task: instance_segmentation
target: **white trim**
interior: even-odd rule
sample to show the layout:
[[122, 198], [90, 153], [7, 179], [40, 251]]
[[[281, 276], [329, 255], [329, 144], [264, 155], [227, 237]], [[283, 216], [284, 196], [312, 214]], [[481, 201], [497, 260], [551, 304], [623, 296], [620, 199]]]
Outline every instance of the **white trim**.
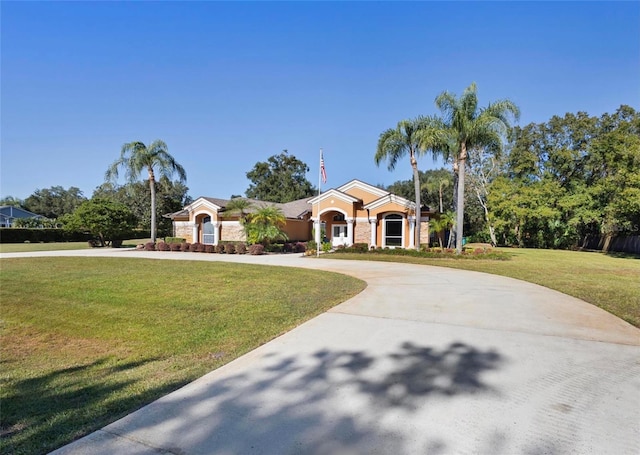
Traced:
[[186, 206], [183, 210], [187, 210], [190, 213], [198, 209], [203, 206], [213, 210], [216, 214], [222, 207], [219, 206], [201, 197], [194, 201], [190, 204]]
[[355, 203], [361, 200], [350, 195], [340, 191], [333, 189], [331, 189], [320, 195], [313, 198], [308, 201], [312, 206], [321, 202], [329, 198], [337, 198], [342, 200], [346, 202]]
[[220, 226], [234, 226], [241, 225], [240, 221], [238, 220], [234, 220], [228, 221], [228, 220], [226, 221], [220, 221], [218, 222], [222, 225]]
[[374, 195], [381, 197], [390, 194], [389, 192], [356, 179], [355, 179], [337, 188], [338, 192], [339, 191], [347, 193], [350, 189], [356, 188], [360, 189]]
[[383, 206], [387, 204], [395, 203], [404, 207], [408, 209], [412, 209], [415, 207], [415, 203], [399, 196], [392, 194], [388, 194], [367, 204], [362, 207], [365, 209], [375, 209]]
[[[405, 242], [406, 218], [403, 213], [399, 212], [389, 212], [384, 215], [381, 220], [382, 222], [382, 235], [381, 244], [383, 248], [387, 248], [386, 241], [386, 225], [387, 217], [391, 215], [398, 215], [401, 217], [400, 220], [393, 220], [396, 221], [401, 221], [402, 226], [401, 235], [401, 243], [400, 248], [404, 248]], [[399, 248], [395, 245], [393, 245], [388, 248]]]
[[337, 207], [328, 207], [330, 208], [323, 209], [318, 215], [319, 218], [322, 214], [332, 211], [335, 211], [340, 213], [344, 215], [346, 220], [348, 213], [342, 209], [341, 209]]

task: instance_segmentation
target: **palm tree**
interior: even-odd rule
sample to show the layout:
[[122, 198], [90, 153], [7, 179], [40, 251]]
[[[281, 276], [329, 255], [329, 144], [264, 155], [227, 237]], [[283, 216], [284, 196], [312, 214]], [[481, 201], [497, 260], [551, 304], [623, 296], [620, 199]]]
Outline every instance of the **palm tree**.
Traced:
[[279, 208], [271, 205], [264, 205], [256, 210], [248, 216], [245, 225], [245, 231], [247, 235], [247, 241], [252, 244], [258, 243], [267, 244], [275, 240], [289, 240], [286, 234], [282, 229], [286, 221], [284, 214]]
[[457, 253], [462, 253], [464, 206], [465, 170], [468, 153], [475, 149], [489, 148], [497, 152], [502, 150], [504, 138], [511, 127], [511, 118], [519, 119], [519, 109], [514, 103], [507, 99], [490, 104], [485, 108], [478, 108], [477, 89], [476, 84], [472, 83], [463, 93], [460, 99], [450, 92], [444, 91], [436, 98], [435, 103], [443, 115], [444, 128], [442, 132], [455, 142], [456, 150], [454, 157], [454, 164], [457, 164], [458, 172], [457, 200], [456, 215], [456, 247]]
[[244, 225], [246, 222], [247, 214], [250, 209], [253, 208], [253, 204], [247, 199], [240, 197], [235, 197], [228, 202], [225, 207], [225, 216], [229, 217], [237, 215], [241, 224]]
[[381, 162], [386, 160], [390, 171], [394, 170], [398, 160], [402, 158], [408, 154], [413, 173], [415, 196], [415, 205], [416, 225], [415, 234], [416, 238], [415, 245], [416, 249], [420, 250], [420, 229], [421, 207], [420, 192], [421, 188], [417, 160], [417, 156], [424, 152], [423, 141], [422, 137], [426, 126], [424, 117], [418, 117], [417, 119], [400, 121], [395, 128], [388, 129], [380, 135], [375, 156], [375, 163], [379, 166]]
[[441, 250], [444, 246], [444, 235], [445, 231], [453, 226], [453, 215], [450, 211], [446, 213], [440, 213], [439, 218], [431, 219], [430, 224], [433, 231], [437, 233], [439, 243]]
[[108, 169], [105, 174], [105, 180], [110, 181], [118, 179], [118, 174], [120, 167], [124, 168], [126, 180], [130, 183], [134, 183], [140, 176], [143, 171], [147, 170], [151, 197], [151, 241], [156, 242], [156, 172], [162, 177], [170, 178], [174, 173], [178, 173], [179, 181], [183, 184], [186, 180], [186, 173], [183, 167], [168, 153], [167, 146], [162, 140], [156, 140], [147, 147], [143, 142], [135, 142], [125, 143], [122, 147], [120, 157]]
[[421, 187], [426, 190], [431, 194], [437, 192], [439, 197], [439, 213], [443, 213], [443, 190], [451, 185], [452, 181], [451, 174], [443, 169], [437, 173], [432, 173], [428, 175], [425, 182]]

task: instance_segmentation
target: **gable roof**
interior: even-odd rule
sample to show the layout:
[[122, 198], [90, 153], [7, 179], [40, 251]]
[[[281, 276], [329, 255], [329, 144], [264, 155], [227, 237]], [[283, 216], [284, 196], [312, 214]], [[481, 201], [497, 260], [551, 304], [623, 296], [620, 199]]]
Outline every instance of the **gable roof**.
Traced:
[[[284, 214], [285, 218], [292, 219], [297, 219], [302, 218], [305, 214], [309, 212], [309, 208], [308, 201], [312, 198], [308, 197], [303, 199], [293, 201], [286, 203], [278, 203], [246, 198], [239, 198], [249, 202], [252, 206], [247, 209], [246, 213], [252, 213], [258, 208], [265, 206], [271, 206], [279, 208]], [[204, 206], [219, 213], [223, 213], [227, 205], [231, 200], [218, 198], [204, 197], [200, 197], [180, 211], [164, 215], [165, 217], [173, 219], [179, 217], [187, 217], [189, 213], [197, 208]]]
[[339, 190], [335, 189], [330, 189], [319, 195], [309, 199], [307, 203], [312, 205], [320, 202], [331, 197], [340, 199], [346, 202], [352, 203], [361, 202], [360, 199]]
[[352, 189], [357, 188], [377, 196], [381, 197], [391, 193], [383, 189], [374, 186], [356, 179], [350, 181], [337, 188], [337, 190], [342, 192], [347, 193]]

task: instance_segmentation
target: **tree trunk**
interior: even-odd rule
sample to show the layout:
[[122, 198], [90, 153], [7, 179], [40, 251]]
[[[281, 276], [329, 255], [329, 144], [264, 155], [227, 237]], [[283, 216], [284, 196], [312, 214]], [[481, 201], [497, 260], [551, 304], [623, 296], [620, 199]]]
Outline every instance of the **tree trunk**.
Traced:
[[461, 146], [458, 168], [457, 210], [456, 215], [456, 250], [457, 254], [461, 254], [462, 252], [464, 209], [465, 170], [467, 154], [466, 151], [466, 144], [463, 142]]
[[151, 196], [151, 242], [156, 243], [156, 194], [155, 181], [153, 169], [149, 168], [149, 181]]
[[[458, 175], [458, 163], [457, 159], [454, 159], [453, 168], [453, 183], [452, 187], [453, 195], [453, 209], [455, 215], [458, 211], [458, 202], [457, 198], [458, 192], [458, 186], [459, 180]], [[453, 225], [451, 230], [450, 228], [449, 238], [447, 244], [447, 248], [453, 248], [455, 245], [456, 233], [456, 229], [453, 229]]]
[[421, 214], [421, 202], [420, 193], [421, 189], [420, 186], [419, 173], [416, 159], [414, 153], [411, 156], [411, 165], [413, 169], [413, 173], [415, 194], [415, 201], [416, 205], [415, 216], [415, 248], [418, 252], [420, 249], [420, 236]]
[[443, 213], [443, 193], [442, 182], [440, 182], [439, 189], [439, 213]]

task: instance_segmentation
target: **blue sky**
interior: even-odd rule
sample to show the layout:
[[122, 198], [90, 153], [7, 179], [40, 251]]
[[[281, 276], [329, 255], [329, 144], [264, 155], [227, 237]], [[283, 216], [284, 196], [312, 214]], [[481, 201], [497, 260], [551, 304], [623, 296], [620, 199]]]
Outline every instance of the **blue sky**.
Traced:
[[[551, 116], [580, 111], [599, 116], [624, 104], [640, 109], [640, 2], [623, 2], [133, 2], [1, 2], [1, 130], [0, 195], [25, 198], [39, 188], [77, 186], [89, 198], [126, 141], [164, 139], [172, 155], [186, 168], [191, 196], [227, 197], [244, 193], [250, 183], [245, 176], [254, 164], [286, 149], [311, 167], [308, 179], [317, 186], [319, 148], [323, 147], [328, 177], [327, 187], [336, 187], [354, 178], [382, 185], [412, 177], [408, 161], [399, 163], [394, 173], [373, 163], [378, 135], [402, 119], [437, 113], [433, 100], [444, 89], [459, 94], [475, 80], [481, 105], [507, 97], [521, 107], [521, 124], [547, 121]], [[422, 171], [439, 165], [426, 156], [418, 162]]]

